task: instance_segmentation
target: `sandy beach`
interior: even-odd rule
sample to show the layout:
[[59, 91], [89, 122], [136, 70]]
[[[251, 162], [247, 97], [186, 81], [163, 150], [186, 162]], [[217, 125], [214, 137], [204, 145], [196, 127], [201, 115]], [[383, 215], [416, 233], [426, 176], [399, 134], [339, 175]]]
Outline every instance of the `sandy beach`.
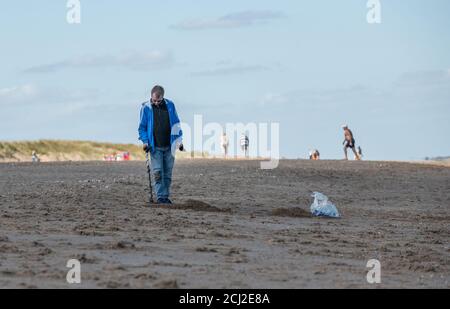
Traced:
[[[258, 161], [190, 160], [177, 160], [173, 182], [173, 200], [176, 204], [170, 207], [149, 207], [147, 176], [144, 162], [107, 163], [103, 162], [55, 163], [0, 163], [0, 288], [450, 288], [450, 167], [396, 162], [365, 162], [286, 160], [276, 170], [260, 170]], [[326, 193], [342, 214], [342, 219], [310, 218], [309, 213], [312, 191]], [[82, 269], [82, 284], [70, 286], [66, 281], [68, 259], [79, 259]], [[379, 259], [382, 269], [382, 283], [377, 285], [368, 285], [366, 262], [371, 259]]]

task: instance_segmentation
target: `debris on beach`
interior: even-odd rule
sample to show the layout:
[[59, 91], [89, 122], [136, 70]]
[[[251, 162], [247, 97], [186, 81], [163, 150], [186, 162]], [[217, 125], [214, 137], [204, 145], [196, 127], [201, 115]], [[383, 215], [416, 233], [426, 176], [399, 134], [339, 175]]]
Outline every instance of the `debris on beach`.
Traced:
[[312, 205], [311, 206], [311, 212], [313, 216], [323, 217], [340, 218], [340, 215], [335, 205], [329, 201], [328, 197], [325, 195], [319, 192], [314, 192], [311, 197], [314, 197], [314, 201]]

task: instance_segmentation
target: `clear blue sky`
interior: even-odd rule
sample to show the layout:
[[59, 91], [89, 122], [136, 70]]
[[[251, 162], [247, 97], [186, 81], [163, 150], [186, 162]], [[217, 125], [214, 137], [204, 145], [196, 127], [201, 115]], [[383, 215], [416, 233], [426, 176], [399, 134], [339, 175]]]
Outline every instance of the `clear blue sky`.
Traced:
[[61, 139], [75, 139], [137, 143], [137, 124], [140, 105], [147, 97], [152, 85], [157, 83], [165, 86], [168, 98], [175, 100], [183, 121], [192, 123], [194, 113], [203, 114], [205, 121], [228, 122], [279, 121], [281, 126], [281, 155], [288, 157], [305, 157], [311, 148], [318, 148], [325, 158], [342, 158], [342, 123], [348, 123], [366, 154], [367, 159], [418, 160], [426, 156], [450, 155], [450, 1], [446, 0], [382, 0], [382, 23], [374, 26], [366, 22], [366, 0], [333, 0], [285, 1], [246, 0], [214, 1], [206, 0], [128, 1], [81, 0], [82, 24], [70, 26], [66, 21], [66, 0], [4, 1], [0, 5], [1, 57], [0, 62], [0, 140]]

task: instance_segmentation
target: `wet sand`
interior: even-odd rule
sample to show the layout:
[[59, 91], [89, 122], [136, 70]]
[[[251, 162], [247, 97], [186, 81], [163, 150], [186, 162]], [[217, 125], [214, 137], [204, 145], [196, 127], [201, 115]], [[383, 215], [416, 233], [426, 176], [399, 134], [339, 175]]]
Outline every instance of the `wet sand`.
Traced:
[[[149, 207], [145, 162], [106, 163], [102, 162], [22, 164], [0, 164], [0, 288], [311, 288], [450, 288], [450, 167], [393, 162], [283, 161], [276, 170], [260, 170], [258, 161], [180, 160], [176, 164], [173, 182], [174, 207]], [[319, 191], [327, 195], [343, 215], [342, 219], [310, 218], [311, 191]], [[382, 284], [372, 286], [366, 282], [367, 260], [380, 259], [382, 270]], [[67, 260], [80, 259], [82, 270], [80, 286], [66, 283]]]

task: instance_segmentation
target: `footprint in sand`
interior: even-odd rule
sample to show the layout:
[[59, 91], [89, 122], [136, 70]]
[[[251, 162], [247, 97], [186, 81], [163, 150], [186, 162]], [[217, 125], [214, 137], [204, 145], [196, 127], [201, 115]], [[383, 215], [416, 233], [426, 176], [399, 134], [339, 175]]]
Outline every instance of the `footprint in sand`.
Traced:
[[179, 287], [178, 283], [176, 279], [163, 279], [154, 284], [154, 288], [161, 289], [179, 289]]
[[271, 212], [272, 216], [286, 217], [303, 218], [312, 218], [311, 213], [303, 209], [299, 208], [279, 208], [275, 209]]
[[176, 204], [170, 205], [156, 205], [155, 207], [167, 209], [189, 210], [193, 211], [214, 212], [229, 212], [229, 210], [225, 210], [212, 206], [207, 203], [201, 201], [193, 200], [188, 200], [183, 203]]

